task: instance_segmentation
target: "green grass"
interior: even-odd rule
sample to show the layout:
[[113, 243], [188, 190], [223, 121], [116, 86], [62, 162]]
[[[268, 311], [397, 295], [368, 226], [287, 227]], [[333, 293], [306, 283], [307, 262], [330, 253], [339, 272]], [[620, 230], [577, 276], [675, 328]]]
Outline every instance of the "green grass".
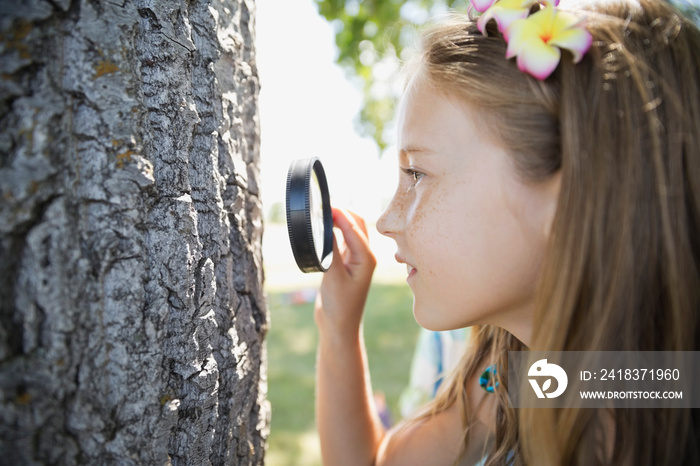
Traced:
[[[278, 292], [268, 292], [272, 326], [267, 338], [268, 352], [268, 396], [272, 406], [272, 421], [266, 463], [271, 466], [320, 465], [319, 448], [314, 417], [315, 361], [316, 356], [317, 332], [313, 319], [313, 304], [292, 304], [288, 293]], [[412, 297], [410, 289], [404, 284], [398, 285], [372, 284], [365, 312], [364, 332], [374, 392], [380, 391], [384, 393], [394, 419], [398, 420], [398, 397], [408, 383], [410, 365], [419, 328], [412, 316]]]

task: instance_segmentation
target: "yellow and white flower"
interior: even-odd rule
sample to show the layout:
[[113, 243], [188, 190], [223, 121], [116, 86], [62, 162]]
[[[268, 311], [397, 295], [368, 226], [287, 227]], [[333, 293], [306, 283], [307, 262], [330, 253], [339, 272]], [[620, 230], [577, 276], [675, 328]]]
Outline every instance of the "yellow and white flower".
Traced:
[[[541, 80], [545, 79], [556, 69], [561, 58], [561, 49], [569, 50], [573, 54], [574, 62], [578, 63], [591, 46], [592, 36], [586, 29], [583, 20], [569, 13], [556, 9], [560, 0], [471, 0], [472, 8], [482, 13], [477, 20], [477, 25], [482, 34], [486, 34], [486, 24], [492, 19], [496, 21], [499, 30], [508, 44], [506, 58], [517, 57], [517, 65], [519, 69]], [[543, 6], [540, 10], [530, 15], [530, 9], [536, 4]]]
[[579, 62], [590, 47], [592, 42], [592, 36], [585, 28], [584, 21], [571, 14], [557, 9], [550, 4], [541, 10], [524, 19], [519, 19], [511, 23], [504, 33], [504, 37], [508, 43], [506, 58], [517, 56], [517, 64], [520, 70], [526, 72], [539, 79], [544, 80], [552, 73], [557, 66], [561, 58], [561, 49], [569, 50], [573, 55], [575, 63]]
[[[497, 23], [499, 32], [504, 33], [510, 24], [516, 20], [527, 18], [531, 5], [535, 2], [532, 0], [501, 0], [499, 1], [491, 1], [491, 4], [477, 20], [477, 25], [482, 34], [486, 34], [485, 29], [487, 23], [493, 18]], [[478, 0], [472, 0], [472, 4], [477, 11], [480, 11], [476, 5]], [[481, 3], [485, 5], [489, 0], [481, 0]]]

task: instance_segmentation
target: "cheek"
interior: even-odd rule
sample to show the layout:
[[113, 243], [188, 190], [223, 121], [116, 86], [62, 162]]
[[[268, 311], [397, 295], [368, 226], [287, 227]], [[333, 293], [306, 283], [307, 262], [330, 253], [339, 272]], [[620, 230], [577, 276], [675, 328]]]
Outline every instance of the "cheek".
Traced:
[[417, 192], [407, 211], [406, 238], [415, 256], [421, 263], [416, 265], [422, 267], [424, 273], [435, 275], [448, 270], [452, 264], [464, 254], [464, 226], [462, 222], [464, 203], [459, 203], [457, 197], [448, 187]]
[[421, 199], [412, 206], [406, 237], [410, 244], [419, 274], [414, 284], [416, 317], [421, 324], [433, 327], [440, 326], [464, 325], [487, 321], [488, 316], [521, 303], [530, 293], [532, 287], [533, 255], [535, 251], [526, 247], [531, 243], [524, 238], [522, 226], [509, 210], [495, 185], [486, 185], [476, 182], [472, 186], [454, 187]]
[[516, 230], [512, 236], [511, 242], [514, 249], [513, 254], [518, 257], [525, 263], [530, 264], [531, 275], [538, 272], [540, 263], [547, 245], [546, 223], [556, 204], [540, 187], [532, 187], [524, 185], [517, 181], [511, 180], [511, 182], [503, 184], [504, 188], [503, 193], [504, 215]]

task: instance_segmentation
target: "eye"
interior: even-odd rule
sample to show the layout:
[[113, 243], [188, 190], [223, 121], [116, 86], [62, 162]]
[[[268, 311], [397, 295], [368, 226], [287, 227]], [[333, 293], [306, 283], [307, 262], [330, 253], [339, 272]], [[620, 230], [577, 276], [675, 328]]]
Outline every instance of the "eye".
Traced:
[[421, 180], [422, 178], [425, 174], [410, 167], [408, 168], [402, 168], [402, 170], [405, 174], [411, 178], [414, 184]]

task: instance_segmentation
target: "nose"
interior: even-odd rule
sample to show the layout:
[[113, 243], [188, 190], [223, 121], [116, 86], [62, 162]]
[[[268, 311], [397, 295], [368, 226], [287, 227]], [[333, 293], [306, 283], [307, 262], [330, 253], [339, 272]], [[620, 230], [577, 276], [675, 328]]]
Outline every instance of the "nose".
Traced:
[[376, 223], [376, 227], [379, 233], [388, 237], [393, 238], [401, 232], [402, 219], [400, 215], [401, 209], [398, 208], [398, 202], [397, 195], [394, 195], [390, 203], [378, 219]]

